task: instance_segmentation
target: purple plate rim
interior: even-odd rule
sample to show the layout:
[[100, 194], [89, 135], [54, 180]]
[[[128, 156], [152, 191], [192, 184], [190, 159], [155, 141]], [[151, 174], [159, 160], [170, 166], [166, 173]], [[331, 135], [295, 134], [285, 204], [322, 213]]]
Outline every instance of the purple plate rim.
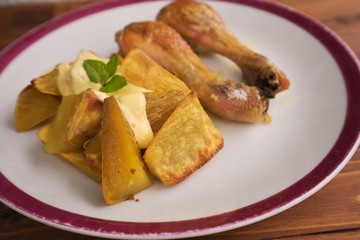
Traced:
[[[112, 238], [119, 238], [123, 237], [132, 238], [144, 237], [149, 238], [171, 237], [175, 238], [205, 235], [244, 226], [271, 216], [279, 212], [287, 209], [310, 196], [331, 180], [347, 163], [359, 145], [360, 119], [360, 113], [357, 109], [360, 104], [360, 63], [356, 56], [343, 40], [320, 22], [298, 11], [279, 3], [259, 0], [226, 0], [226, 1], [263, 10], [281, 17], [302, 28], [322, 43], [335, 60], [340, 69], [344, 79], [346, 88], [348, 101], [344, 125], [335, 143], [323, 160], [309, 173], [292, 185], [268, 198], [242, 208], [216, 215], [191, 220], [164, 222], [134, 222], [112, 221], [94, 218], [73, 213], [48, 205], [25, 193], [10, 182], [4, 175], [0, 172], [0, 200], [7, 206], [37, 221], [65, 230], [88, 235]], [[28, 32], [11, 44], [0, 53], [0, 73], [6, 69], [13, 59], [32, 44], [53, 31], [76, 20], [105, 10], [130, 4], [145, 2], [145, 0], [112, 0], [86, 6], [54, 19], [35, 28]]]

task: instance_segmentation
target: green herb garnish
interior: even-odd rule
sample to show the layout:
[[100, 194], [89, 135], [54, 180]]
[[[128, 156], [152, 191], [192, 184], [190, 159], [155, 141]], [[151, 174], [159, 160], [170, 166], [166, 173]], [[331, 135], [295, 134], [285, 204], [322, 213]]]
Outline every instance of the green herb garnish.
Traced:
[[107, 93], [116, 91], [117, 90], [122, 88], [127, 85], [127, 81], [125, 77], [118, 75], [114, 75], [110, 80], [103, 85], [104, 86], [100, 88], [100, 91], [105, 92]]
[[128, 84], [126, 78], [117, 74], [115, 75], [117, 68], [119, 64], [119, 60], [117, 56], [113, 55], [107, 64], [101, 61], [89, 59], [84, 61], [83, 67], [87, 74], [91, 82], [95, 83], [99, 83], [103, 86], [99, 89], [102, 92], [108, 93], [116, 91], [122, 88]]

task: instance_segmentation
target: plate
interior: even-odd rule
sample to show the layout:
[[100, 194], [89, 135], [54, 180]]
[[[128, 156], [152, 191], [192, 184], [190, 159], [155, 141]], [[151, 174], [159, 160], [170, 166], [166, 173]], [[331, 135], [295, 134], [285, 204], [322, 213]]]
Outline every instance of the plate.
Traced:
[[[158, 183], [135, 196], [140, 201], [128, 201], [110, 206], [104, 203], [100, 186], [58, 158], [43, 153], [41, 142], [35, 137], [36, 130], [20, 134], [15, 132], [12, 114], [18, 93], [35, 77], [40, 75], [58, 63], [74, 59], [81, 49], [90, 49], [102, 56], [108, 56], [118, 50], [114, 38], [114, 33], [133, 21], [153, 20], [166, 1], [124, 1], [102, 2], [77, 10], [38, 27], [27, 33], [2, 52], [0, 58], [0, 78], [2, 93], [0, 97], [0, 170], [0, 198], [3, 203], [29, 217], [54, 227], [82, 234], [109, 238], [146, 239], [179, 238], [205, 235], [241, 227], [272, 216], [291, 207], [307, 198], [324, 186], [345, 166], [359, 145], [360, 107], [359, 61], [341, 39], [317, 21], [285, 6], [266, 1], [243, 0], [233, 1], [213, 1], [209, 2], [222, 16], [228, 28], [243, 42], [269, 58], [285, 72], [291, 81], [291, 88], [271, 100], [269, 112], [273, 120], [271, 124], [247, 124], [224, 121], [213, 117], [213, 121], [224, 137], [225, 146], [211, 161], [181, 184], [167, 188]], [[212, 68], [232, 78], [239, 78], [240, 72], [232, 63], [221, 57], [214, 56], [203, 60]]]

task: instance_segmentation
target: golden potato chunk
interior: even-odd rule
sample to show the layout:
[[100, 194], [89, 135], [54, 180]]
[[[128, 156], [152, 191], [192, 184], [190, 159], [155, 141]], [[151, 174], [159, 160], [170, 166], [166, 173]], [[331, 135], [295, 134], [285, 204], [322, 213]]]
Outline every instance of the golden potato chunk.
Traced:
[[133, 132], [122, 112], [115, 97], [112, 96], [104, 100], [104, 111], [102, 123], [101, 134], [102, 164], [102, 185], [104, 198], [107, 204], [113, 204], [133, 197], [133, 195], [147, 188], [152, 185], [152, 179], [146, 170]]
[[[73, 152], [65, 153], [59, 153], [55, 155], [61, 158], [83, 173], [96, 181], [96, 182], [101, 183], [101, 170], [88, 164], [87, 159], [84, 154], [82, 150], [82, 149]], [[40, 129], [37, 134], [40, 140], [45, 144], [48, 140], [48, 136], [50, 128], [50, 124], [47, 124]]]
[[173, 90], [180, 90], [186, 93], [190, 92], [189, 88], [182, 81], [162, 67], [150, 58], [146, 53], [139, 49], [135, 49], [130, 52], [126, 56], [120, 66], [119, 69], [120, 74], [126, 77], [127, 81], [133, 84], [153, 91], [157, 91], [161, 92]]
[[23, 89], [18, 96], [13, 116], [15, 123], [16, 131], [21, 132], [28, 130], [50, 118], [56, 114], [58, 107], [60, 103], [60, 99], [51, 95], [45, 94], [40, 92], [32, 86], [30, 85]]
[[177, 107], [157, 133], [148, 147], [145, 152], [144, 159], [151, 173], [155, 176], [165, 185], [172, 185], [181, 182], [193, 172], [201, 167], [213, 157], [223, 146], [223, 139], [200, 104], [194, 93], [190, 93]]
[[84, 143], [98, 133], [101, 125], [103, 106], [102, 102], [92, 90], [88, 89], [80, 94], [63, 97], [61, 104], [54, 120], [51, 124], [51, 128], [49, 134], [49, 138], [44, 147], [44, 152], [51, 153], [72, 152], [82, 147]]
[[31, 81], [32, 85], [40, 92], [43, 93], [57, 96], [61, 96], [61, 95], [58, 89], [57, 82], [58, 71], [57, 69], [53, 69], [53, 70], [41, 76], [36, 78]]

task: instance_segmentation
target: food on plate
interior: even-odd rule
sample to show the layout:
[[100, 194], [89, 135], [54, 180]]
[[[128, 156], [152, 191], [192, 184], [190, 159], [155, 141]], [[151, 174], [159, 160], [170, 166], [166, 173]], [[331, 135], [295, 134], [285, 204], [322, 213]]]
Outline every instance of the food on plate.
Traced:
[[[21, 117], [29, 118], [29, 113], [41, 109], [52, 113], [30, 125], [34, 126], [47, 120], [47, 124], [40, 129], [37, 134], [44, 145], [44, 151], [55, 155], [61, 158], [102, 185], [105, 203], [112, 204], [131, 198], [137, 193], [151, 186], [153, 181], [152, 176], [156, 176], [145, 163], [142, 153], [152, 145], [152, 149], [159, 146], [170, 154], [177, 155], [171, 151], [179, 151], [176, 146], [180, 145], [189, 151], [189, 157], [194, 157], [193, 163], [186, 166], [186, 172], [182, 172], [182, 163], [177, 163], [181, 158], [173, 159], [171, 164], [167, 165], [179, 175], [170, 176], [162, 183], [166, 185], [178, 183], [184, 179], [212, 158], [223, 146], [223, 139], [197, 100], [196, 95], [189, 90], [183, 82], [156, 63], [141, 50], [137, 49], [129, 53], [124, 60], [113, 54], [110, 59], [103, 58], [90, 51], [82, 50], [74, 61], [62, 63], [55, 66], [53, 70], [44, 75], [37, 78], [21, 92], [18, 98], [14, 115], [18, 126]], [[174, 145], [166, 147], [166, 140], [161, 136], [168, 137], [170, 132], [177, 132], [172, 142], [167, 142]], [[47, 98], [56, 99], [56, 104], [49, 105]], [[154, 155], [149, 153], [149, 160], [152, 164]], [[18, 115], [20, 107], [23, 111], [22, 116]], [[203, 150], [204, 146], [198, 143], [206, 144], [207, 150]], [[184, 131], [191, 128], [196, 131]], [[176, 121], [181, 125], [175, 126]]]
[[153, 137], [153, 133], [149, 122], [146, 116], [146, 100], [143, 92], [149, 92], [150, 90], [137, 86], [126, 81], [126, 77], [121, 76], [118, 56], [114, 55], [110, 60], [98, 56], [93, 52], [86, 50], [82, 50], [77, 57], [75, 61], [58, 64], [56, 67], [59, 72], [57, 79], [59, 91], [63, 97], [76, 94], [79, 94], [90, 88], [98, 97], [102, 101], [111, 95], [115, 95], [119, 101], [123, 112], [130, 123], [135, 134], [136, 139], [141, 148], [145, 148], [149, 143]]
[[256, 87], [247, 85], [241, 82], [229, 80], [209, 69], [193, 51], [183, 38], [172, 28], [161, 22], [150, 21], [146, 22], [139, 22], [130, 24], [120, 31], [116, 33], [116, 40], [119, 46], [119, 52], [122, 56], [126, 56], [131, 50], [138, 48], [142, 50], [156, 62], [185, 82], [188, 87], [197, 94], [197, 96], [205, 107], [224, 119], [248, 122], [269, 122], [270, 118], [267, 112], [269, 102]]
[[79, 94], [75, 94], [63, 97], [55, 118], [52, 122], [48, 138], [44, 146], [44, 152], [51, 153], [72, 152], [82, 147], [86, 141], [96, 135], [100, 128], [103, 111], [102, 101], [97, 96], [91, 89], [88, 89]]
[[154, 176], [160, 180], [165, 185], [172, 185], [182, 181], [197, 169], [201, 167], [213, 157], [223, 146], [223, 138], [215, 127], [206, 113], [203, 109], [199, 101], [194, 93], [190, 93], [186, 97], [177, 107], [158, 132], [146, 150], [144, 155], [144, 159], [148, 167]]
[[[33, 85], [29, 85], [23, 89], [18, 96], [13, 116], [15, 124], [16, 131], [21, 132], [28, 130], [54, 116], [60, 103], [60, 99], [57, 97], [39, 92]], [[31, 107], [35, 105], [37, 107]]]
[[113, 204], [133, 197], [133, 195], [147, 188], [152, 185], [152, 180], [150, 174], [146, 171], [144, 163], [140, 154], [140, 150], [136, 141], [134, 134], [119, 105], [117, 100], [114, 96], [104, 99], [104, 113], [102, 122], [101, 135], [102, 163], [102, 187], [105, 200], [108, 204]]
[[[74, 61], [60, 63], [47, 73], [34, 79], [19, 94], [14, 112], [14, 118], [17, 131], [25, 131], [46, 122], [37, 133], [44, 146], [44, 151], [56, 155], [101, 184], [104, 198], [107, 204], [113, 204], [129, 199], [134, 199], [134, 195], [150, 187], [156, 177], [165, 187], [180, 183], [205, 164], [224, 147], [224, 139], [207, 114], [206, 109], [225, 119], [246, 122], [271, 122], [267, 112], [270, 98], [289, 87], [289, 82], [285, 75], [266, 58], [254, 52], [242, 44], [226, 29], [220, 16], [208, 5], [190, 0], [172, 2], [160, 11], [155, 21], [131, 23], [115, 34], [120, 53], [103, 58], [88, 50], [81, 50]], [[197, 50], [220, 53], [237, 63], [242, 70], [245, 82], [230, 80], [209, 69], [195, 53], [181, 35]]]
[[179, 90], [185, 93], [189, 93], [190, 91], [188, 87], [177, 77], [162, 67], [152, 59], [143, 51], [140, 49], [134, 49], [127, 54], [125, 59], [122, 62], [119, 68], [119, 73], [125, 77], [129, 83], [148, 89], [155, 92], [161, 92], [175, 90]]
[[[153, 132], [157, 132], [168, 118], [174, 110], [179, 103], [185, 98], [185, 94], [181, 91], [176, 90], [172, 90], [168, 92], [151, 92], [145, 93], [146, 103], [147, 101], [146, 108], [147, 117], [150, 123]], [[101, 138], [99, 133], [96, 136], [87, 141], [84, 145], [84, 153], [88, 161], [89, 165], [93, 166], [101, 170], [102, 166], [102, 159]]]
[[289, 88], [290, 83], [285, 74], [265, 57], [253, 51], [238, 40], [226, 27], [220, 15], [212, 7], [205, 3], [192, 0], [176, 0], [163, 8], [157, 15], [157, 20], [164, 22], [180, 33], [190, 44], [194, 48], [201, 52], [215, 52], [221, 54], [235, 62], [241, 68], [244, 79], [249, 85], [257, 86], [262, 90], [266, 97], [274, 97], [277, 93]]

